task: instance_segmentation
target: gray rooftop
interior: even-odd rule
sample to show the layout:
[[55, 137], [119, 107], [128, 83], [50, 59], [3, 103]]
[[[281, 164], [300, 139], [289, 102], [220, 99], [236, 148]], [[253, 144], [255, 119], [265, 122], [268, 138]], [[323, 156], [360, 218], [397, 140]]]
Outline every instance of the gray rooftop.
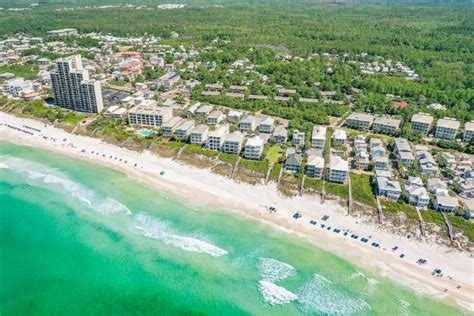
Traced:
[[419, 112], [421, 113], [414, 114], [411, 119], [412, 122], [419, 122], [424, 123], [429, 125], [432, 124], [433, 120], [433, 117], [429, 114]]
[[460, 124], [456, 119], [452, 118], [441, 118], [443, 119], [439, 119], [436, 126], [438, 127], [442, 127], [450, 129], [458, 129]]

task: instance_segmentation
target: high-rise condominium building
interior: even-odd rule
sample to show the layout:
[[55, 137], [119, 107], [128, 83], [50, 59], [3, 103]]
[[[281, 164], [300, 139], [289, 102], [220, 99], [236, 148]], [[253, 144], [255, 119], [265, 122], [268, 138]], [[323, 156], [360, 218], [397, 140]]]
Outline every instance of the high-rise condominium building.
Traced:
[[100, 82], [90, 79], [88, 70], [84, 69], [82, 63], [81, 55], [76, 55], [65, 58], [58, 59], [56, 62], [57, 70], [51, 73], [51, 79], [53, 91], [58, 105], [65, 108], [81, 112], [96, 113], [102, 112], [103, 104]]

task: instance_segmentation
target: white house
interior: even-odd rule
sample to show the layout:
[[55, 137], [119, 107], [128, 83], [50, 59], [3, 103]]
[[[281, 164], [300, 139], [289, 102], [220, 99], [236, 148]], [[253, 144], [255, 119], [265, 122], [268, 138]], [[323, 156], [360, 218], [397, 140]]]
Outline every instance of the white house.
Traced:
[[264, 147], [264, 140], [258, 136], [253, 136], [255, 137], [250, 138], [245, 145], [244, 152], [244, 157], [247, 159], [257, 160], [261, 159]]
[[338, 156], [331, 156], [330, 160], [329, 173], [329, 181], [333, 182], [342, 183], [346, 183], [349, 169], [348, 162], [340, 157]]
[[314, 126], [313, 128], [311, 140], [312, 147], [315, 148], [324, 149], [326, 138], [326, 136], [327, 128], [322, 126]]

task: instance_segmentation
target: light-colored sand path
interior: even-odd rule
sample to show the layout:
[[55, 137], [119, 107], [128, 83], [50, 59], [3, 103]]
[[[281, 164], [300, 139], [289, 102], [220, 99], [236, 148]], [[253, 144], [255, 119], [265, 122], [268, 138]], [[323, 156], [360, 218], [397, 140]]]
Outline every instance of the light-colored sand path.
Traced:
[[[347, 211], [334, 201], [328, 201], [321, 205], [319, 198], [312, 196], [286, 198], [278, 194], [275, 184], [253, 186], [235, 182], [227, 178], [214, 174], [207, 169], [201, 169], [190, 166], [146, 152], [138, 153], [106, 143], [94, 138], [74, 135], [32, 119], [19, 118], [2, 112], [0, 116], [0, 138], [17, 144], [37, 147], [119, 170], [149, 186], [172, 194], [194, 205], [200, 209], [220, 209], [257, 219], [273, 226], [291, 233], [366, 269], [371, 269], [424, 293], [450, 304], [455, 304], [474, 311], [474, 260], [469, 254], [451, 250], [442, 246], [411, 240], [385, 232], [370, 225], [358, 222], [357, 219], [346, 215]], [[326, 226], [351, 231], [362, 237], [372, 236], [368, 244], [321, 228], [320, 224], [322, 215], [329, 215]], [[436, 267], [443, 270], [444, 278], [435, 277], [431, 274]], [[277, 213], [269, 214], [264, 206], [274, 206], [278, 209]], [[291, 217], [296, 210], [303, 214], [303, 218], [296, 220]], [[419, 266], [416, 262], [420, 257], [429, 261], [427, 265]], [[380, 243], [383, 249], [376, 249], [369, 244], [374, 241]], [[319, 222], [315, 227], [309, 223], [310, 218]], [[31, 131], [33, 135], [28, 134], [12, 127]], [[42, 132], [27, 129], [22, 126], [30, 126]], [[398, 245], [399, 251], [393, 252], [391, 248]], [[407, 255], [404, 259], [399, 258], [400, 253]], [[160, 171], [165, 171], [165, 175], [160, 175]]]

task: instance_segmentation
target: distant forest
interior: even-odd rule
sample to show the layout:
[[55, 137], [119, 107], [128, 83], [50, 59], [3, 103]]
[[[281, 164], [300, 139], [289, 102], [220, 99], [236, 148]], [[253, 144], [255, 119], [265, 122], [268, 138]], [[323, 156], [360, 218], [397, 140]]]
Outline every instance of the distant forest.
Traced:
[[[367, 53], [406, 63], [420, 75], [420, 82], [409, 82], [397, 79], [365, 80], [363, 88], [382, 94], [390, 93], [417, 100], [423, 105], [427, 101], [439, 102], [449, 106], [449, 112], [444, 114], [454, 116], [464, 122], [471, 119], [474, 107], [474, 6], [470, 3], [452, 5], [442, 4], [423, 5], [418, 1], [413, 5], [352, 3], [340, 1], [324, 3], [306, 0], [289, 1], [285, 0], [238, 1], [176, 1], [180, 3], [190, 3], [185, 8], [173, 10], [159, 10], [155, 8], [160, 2], [148, 0], [108, 1], [64, 1], [48, 0], [41, 3], [61, 3], [55, 4], [39, 5], [23, 11], [0, 10], [0, 37], [22, 32], [27, 34], [44, 36], [48, 30], [66, 27], [76, 28], [82, 33], [94, 32], [111, 33], [118, 35], [136, 35], [153, 34], [161, 37], [170, 44], [185, 44], [200, 47], [206, 46], [215, 38], [228, 40], [235, 52], [248, 47], [265, 47], [303, 57], [316, 53]], [[84, 7], [92, 3], [97, 5], [123, 3], [146, 4], [151, 10], [123, 8], [92, 9]], [[227, 50], [229, 62], [239, 57], [238, 53]], [[0, 4], [9, 3], [19, 8], [21, 0], [10, 1], [0, 0]], [[180, 38], [174, 41], [169, 38], [172, 31], [179, 32]], [[65, 7], [77, 7], [70, 11], [56, 11]]]

